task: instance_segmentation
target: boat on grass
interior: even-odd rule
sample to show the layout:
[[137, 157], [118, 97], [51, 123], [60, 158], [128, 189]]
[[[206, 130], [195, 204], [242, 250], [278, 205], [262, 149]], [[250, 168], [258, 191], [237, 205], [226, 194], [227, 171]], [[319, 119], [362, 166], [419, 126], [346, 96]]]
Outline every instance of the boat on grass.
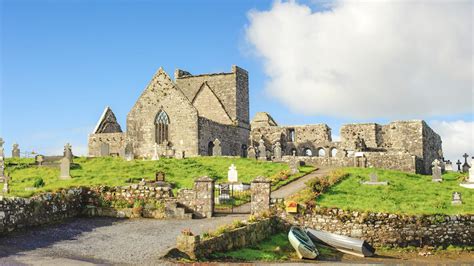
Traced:
[[288, 237], [291, 244], [296, 251], [299, 258], [301, 259], [305, 258], [310, 259], [315, 259], [319, 254], [319, 253], [314, 244], [310, 238], [307, 234], [302, 228], [296, 226], [292, 226], [288, 234]]
[[374, 255], [376, 249], [366, 242], [366, 241], [350, 237], [327, 232], [318, 230], [310, 229], [306, 229], [307, 236], [313, 241], [325, 244], [345, 253], [361, 257], [369, 257]]

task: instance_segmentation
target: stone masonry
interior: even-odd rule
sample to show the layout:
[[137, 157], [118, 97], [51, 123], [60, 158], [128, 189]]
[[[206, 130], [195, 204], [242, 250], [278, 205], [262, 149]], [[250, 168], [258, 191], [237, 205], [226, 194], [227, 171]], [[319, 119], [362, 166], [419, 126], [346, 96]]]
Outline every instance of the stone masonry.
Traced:
[[265, 178], [260, 176], [255, 179], [251, 182], [251, 215], [257, 215], [270, 210], [271, 182]]

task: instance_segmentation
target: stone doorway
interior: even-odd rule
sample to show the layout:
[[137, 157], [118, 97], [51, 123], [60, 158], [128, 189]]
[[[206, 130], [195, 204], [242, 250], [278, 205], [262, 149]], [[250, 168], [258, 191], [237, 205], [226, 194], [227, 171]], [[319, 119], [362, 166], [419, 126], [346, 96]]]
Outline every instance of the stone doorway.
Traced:
[[213, 156], [214, 143], [211, 141], [208, 143], [208, 148], [207, 155], [209, 156]]

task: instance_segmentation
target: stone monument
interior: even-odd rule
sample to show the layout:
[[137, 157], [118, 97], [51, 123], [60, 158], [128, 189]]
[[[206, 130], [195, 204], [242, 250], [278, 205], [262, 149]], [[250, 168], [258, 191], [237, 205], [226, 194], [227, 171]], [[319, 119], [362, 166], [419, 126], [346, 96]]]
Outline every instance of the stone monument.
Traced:
[[378, 175], [374, 172], [372, 172], [369, 177], [370, 177], [370, 180], [368, 181], [362, 182], [362, 184], [367, 185], [388, 185], [388, 182], [386, 181], [379, 181], [378, 179]]
[[300, 161], [294, 158], [293, 158], [289, 160], [288, 165], [289, 163], [290, 173], [292, 175], [298, 173], [299, 173], [299, 168], [298, 168], [300, 165]]
[[155, 161], [160, 159], [159, 157], [159, 153], [158, 148], [159, 150], [159, 145], [156, 143], [154, 143], [154, 146], [153, 155], [151, 159], [151, 160]]
[[[472, 167], [469, 170], [469, 175], [466, 181], [466, 182], [461, 183], [460, 186], [471, 189], [474, 189], [474, 167]], [[474, 164], [474, 157], [472, 157], [471, 160], [471, 167]]]
[[14, 158], [19, 158], [20, 156], [20, 151], [19, 146], [16, 142], [14, 145], [13, 143], [12, 156]]
[[440, 182], [442, 181], [441, 172], [440, 161], [437, 159], [435, 159], [432, 163], [432, 181], [435, 182]]
[[125, 147], [125, 153], [124, 151], [125, 156], [125, 160], [128, 161], [132, 161], [134, 159], [133, 146], [131, 143], [127, 143]]
[[457, 171], [460, 172], [461, 172], [461, 167], [462, 163], [458, 158], [458, 161], [456, 163], [457, 167]]
[[266, 161], [267, 160], [266, 149], [266, 148], [264, 144], [264, 140], [262, 139], [259, 140], [258, 153], [258, 160]]
[[70, 163], [73, 162], [73, 158], [72, 147], [68, 142], [64, 147], [63, 157], [68, 158], [68, 159]]
[[3, 192], [4, 194], [8, 194], [9, 192], [9, 186], [8, 182], [5, 182], [3, 186]]
[[448, 171], [453, 171], [453, 166], [451, 161], [449, 160], [445, 162], [445, 170]]
[[251, 147], [248, 147], [247, 152], [247, 157], [252, 159], [256, 159], [256, 152], [254, 147], [253, 146], [249, 146]]
[[452, 205], [461, 205], [462, 203], [461, 194], [458, 192], [454, 192], [452, 195]]
[[469, 156], [466, 152], [463, 156], [465, 160], [464, 164], [462, 166], [462, 171], [463, 173], [467, 173], [471, 167], [467, 162], [467, 159]]
[[59, 178], [63, 180], [72, 178], [71, 177], [70, 174], [70, 167], [71, 163], [69, 159], [67, 157], [63, 157], [60, 161], [60, 174]]
[[214, 145], [212, 150], [213, 154], [213, 156], [222, 156], [222, 152], [221, 143], [219, 139], [215, 139], [213, 143], [213, 145]]
[[239, 182], [238, 181], [238, 173], [236, 168], [234, 164], [231, 164], [228, 171], [228, 182], [233, 183]]
[[282, 158], [282, 151], [280, 142], [276, 142], [273, 150], [274, 158], [275, 161], [280, 161]]

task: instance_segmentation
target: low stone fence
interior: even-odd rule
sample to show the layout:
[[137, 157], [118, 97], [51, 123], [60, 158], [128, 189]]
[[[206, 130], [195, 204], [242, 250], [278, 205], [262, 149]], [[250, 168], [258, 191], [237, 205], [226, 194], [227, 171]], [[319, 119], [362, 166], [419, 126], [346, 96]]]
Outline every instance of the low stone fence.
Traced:
[[212, 254], [216, 252], [223, 252], [234, 249], [242, 248], [248, 246], [254, 245], [263, 240], [269, 237], [280, 229], [278, 219], [274, 217], [270, 218], [266, 218], [255, 222], [250, 222], [242, 227], [223, 232], [221, 235], [216, 236], [203, 239], [201, 236], [188, 235], [182, 234], [177, 237], [177, 249], [182, 252], [186, 253], [191, 259], [202, 258], [207, 258]]
[[24, 198], [5, 198], [0, 201], [0, 234], [4, 234], [18, 229], [36, 226], [61, 221], [67, 218], [75, 217], [81, 213], [82, 207], [82, 194], [83, 190], [80, 188], [73, 188], [54, 193], [46, 193], [26, 199]]
[[418, 246], [435, 246], [462, 245], [474, 245], [474, 215], [402, 215], [383, 213], [372, 213], [352, 211], [347, 211], [339, 209], [321, 208], [316, 207], [311, 214], [298, 214], [294, 215], [279, 211], [279, 217], [290, 224], [297, 225], [354, 237], [362, 239], [375, 246], [388, 246], [395, 247]]

